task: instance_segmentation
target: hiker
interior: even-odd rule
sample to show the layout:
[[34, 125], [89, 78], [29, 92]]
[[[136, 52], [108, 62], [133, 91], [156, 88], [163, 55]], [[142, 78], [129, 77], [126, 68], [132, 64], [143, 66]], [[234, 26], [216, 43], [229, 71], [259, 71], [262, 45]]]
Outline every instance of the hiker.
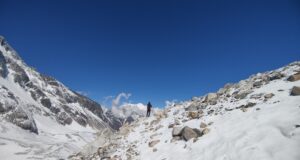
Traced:
[[147, 115], [145, 116], [150, 117], [151, 110], [152, 106], [150, 102], [148, 102], [147, 107]]

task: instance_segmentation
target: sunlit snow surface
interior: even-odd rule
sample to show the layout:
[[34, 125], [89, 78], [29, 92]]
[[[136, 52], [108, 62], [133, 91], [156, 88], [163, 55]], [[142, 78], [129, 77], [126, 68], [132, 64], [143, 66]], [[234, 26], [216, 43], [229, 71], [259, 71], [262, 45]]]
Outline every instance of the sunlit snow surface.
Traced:
[[[201, 136], [195, 144], [192, 140], [187, 142], [183, 141], [178, 141], [173, 143], [169, 142], [172, 138], [172, 129], [167, 128], [169, 124], [174, 123], [174, 119], [182, 117], [183, 110], [192, 102], [188, 101], [174, 107], [170, 107], [170, 112], [168, 112], [168, 118], [161, 120], [158, 124], [153, 126], [154, 127], [161, 125], [165, 126], [157, 131], [150, 131], [145, 122], [150, 122], [154, 120], [154, 117], [147, 119], [141, 119], [136, 128], [134, 128], [127, 138], [122, 140], [123, 148], [118, 150], [115, 154], [119, 156], [123, 159], [127, 159], [126, 154], [126, 148], [132, 144], [138, 145], [135, 149], [139, 154], [135, 159], [148, 160], [300, 160], [300, 128], [296, 128], [295, 125], [300, 125], [300, 96], [290, 96], [290, 91], [293, 86], [300, 86], [300, 81], [289, 82], [285, 78], [278, 80], [274, 80], [258, 89], [254, 89], [254, 92], [249, 95], [244, 99], [234, 103], [226, 102], [219, 103], [214, 106], [207, 106], [211, 109], [222, 107], [225, 108], [234, 108], [248, 102], [254, 102], [258, 104], [246, 111], [248, 112], [242, 112], [239, 108], [232, 111], [224, 111], [217, 115], [205, 116], [199, 119], [187, 121], [181, 125], [195, 128], [199, 128], [201, 122], [209, 123], [210, 122], [214, 123], [209, 127], [211, 131], [207, 135]], [[266, 102], [248, 98], [252, 95], [258, 93], [272, 93], [276, 95]], [[299, 66], [295, 67], [291, 67], [287, 70], [282, 72], [288, 76], [294, 73], [293, 70], [299, 70]], [[148, 147], [148, 143], [153, 140], [160, 140], [160, 142], [152, 148]], [[150, 136], [158, 133], [158, 135], [151, 139]], [[158, 149], [155, 153], [153, 148]], [[173, 115], [176, 112], [180, 113]]]

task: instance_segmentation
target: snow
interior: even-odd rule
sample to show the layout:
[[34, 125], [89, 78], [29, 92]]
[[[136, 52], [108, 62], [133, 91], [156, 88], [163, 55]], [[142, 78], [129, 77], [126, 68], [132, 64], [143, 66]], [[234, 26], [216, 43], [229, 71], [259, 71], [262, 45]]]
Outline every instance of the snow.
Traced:
[[[300, 128], [296, 128], [295, 125], [300, 124], [300, 96], [290, 96], [290, 89], [294, 86], [300, 86], [300, 81], [293, 82], [289, 82], [284, 79], [275, 80], [257, 89], [243, 100], [236, 102], [223, 102], [214, 106], [208, 106], [208, 108], [217, 108], [221, 106], [225, 108], [233, 108], [248, 102], [253, 102], [258, 103], [253, 108], [249, 108], [246, 113], [238, 109], [228, 112], [222, 112], [217, 115], [207, 115], [199, 119], [190, 120], [181, 124], [187, 126], [194, 128], [199, 128], [201, 122], [207, 123], [212, 122], [209, 133], [201, 137], [195, 142], [191, 140], [187, 142], [183, 141], [169, 142], [172, 138], [172, 129], [168, 128], [169, 124], [174, 123], [174, 119], [178, 119], [183, 118], [184, 108], [188, 106], [191, 102], [185, 102], [178, 106], [173, 107], [169, 107], [168, 118], [162, 119], [158, 124], [151, 126], [155, 128], [160, 125], [165, 126], [157, 131], [149, 130], [145, 122], [151, 123], [156, 118], [140, 119], [137, 123], [137, 127], [134, 127], [127, 137], [120, 141], [124, 149], [121, 148], [114, 154], [119, 156], [123, 159], [127, 159], [126, 151], [131, 144], [137, 144], [136, 152], [139, 153], [136, 159], [150, 160], [156, 159], [173, 160], [203, 160], [251, 160], [255, 159], [266, 160], [300, 160]], [[251, 95], [260, 93], [272, 93], [276, 95], [269, 100], [263, 101], [249, 98]], [[290, 67], [288, 71], [283, 71], [287, 76], [292, 74], [300, 67]], [[147, 144], [155, 139], [161, 141], [151, 149]], [[152, 151], [154, 147], [158, 150], [156, 152]], [[151, 139], [154, 134], [158, 135]], [[175, 111], [179, 113], [174, 115]], [[277, 71], [282, 71], [282, 68]]]

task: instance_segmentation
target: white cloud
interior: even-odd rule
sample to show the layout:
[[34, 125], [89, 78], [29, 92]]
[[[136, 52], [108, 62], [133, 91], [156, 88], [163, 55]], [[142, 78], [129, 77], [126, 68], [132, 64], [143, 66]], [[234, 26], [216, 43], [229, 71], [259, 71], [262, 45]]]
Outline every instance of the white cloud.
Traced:
[[123, 97], [126, 101], [127, 101], [131, 95], [131, 93], [125, 93], [123, 92], [119, 94], [112, 100], [112, 107], [119, 107], [120, 103]]

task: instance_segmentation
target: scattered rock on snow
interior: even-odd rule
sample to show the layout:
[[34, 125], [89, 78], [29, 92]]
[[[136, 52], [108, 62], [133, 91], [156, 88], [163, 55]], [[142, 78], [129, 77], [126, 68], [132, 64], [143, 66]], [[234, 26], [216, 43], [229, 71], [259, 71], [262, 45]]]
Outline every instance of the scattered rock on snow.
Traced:
[[192, 111], [194, 112], [188, 112], [188, 117], [191, 119], [195, 119], [199, 118], [199, 115], [197, 111]]
[[176, 136], [171, 139], [171, 143], [181, 140], [181, 136]]
[[274, 95], [273, 93], [269, 93], [269, 94], [264, 95], [265, 100], [271, 99]]
[[210, 129], [208, 128], [206, 128], [202, 130], [202, 134], [205, 135], [209, 133], [210, 131]]
[[206, 128], [207, 126], [207, 124], [203, 122], [201, 122], [200, 127], [201, 128]]
[[300, 72], [298, 73], [297, 73], [293, 75], [290, 76], [287, 80], [291, 82], [297, 81], [300, 80]]
[[253, 87], [260, 88], [258, 87], [262, 86], [263, 82], [261, 81], [257, 81], [253, 83]]
[[149, 148], [150, 147], [153, 147], [161, 141], [159, 140], [155, 140], [148, 143]]
[[[182, 135], [183, 139], [187, 141], [193, 138], [198, 138], [196, 137], [202, 136], [202, 133], [200, 136], [198, 132], [197, 134], [197, 131], [189, 127], [184, 127], [184, 129], [182, 131]], [[201, 133], [201, 131], [199, 132]]]
[[174, 127], [172, 133], [173, 138], [174, 137], [177, 136], [181, 136], [181, 135], [183, 128], [182, 126], [178, 127], [180, 126], [176, 127]]
[[214, 105], [217, 103], [218, 95], [215, 93], [211, 93], [207, 94], [207, 96], [205, 98], [204, 102], [208, 102], [209, 104]]
[[290, 95], [295, 96], [296, 96], [300, 95], [300, 87], [296, 86], [295, 85], [292, 89], [291, 93], [290, 94]]

